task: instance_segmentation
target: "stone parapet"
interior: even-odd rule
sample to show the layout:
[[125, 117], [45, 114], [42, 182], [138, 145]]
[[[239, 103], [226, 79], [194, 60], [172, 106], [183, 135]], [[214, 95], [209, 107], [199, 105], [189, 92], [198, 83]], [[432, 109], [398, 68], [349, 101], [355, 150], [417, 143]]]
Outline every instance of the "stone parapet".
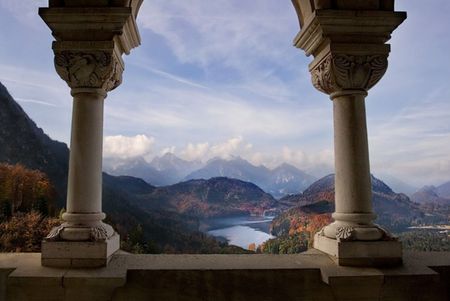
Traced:
[[450, 289], [450, 253], [405, 253], [403, 266], [395, 268], [354, 268], [337, 266], [329, 256], [318, 251], [312, 250], [305, 253], [293, 255], [132, 255], [121, 252], [114, 254], [108, 267], [96, 269], [70, 269], [41, 267], [39, 253], [0, 254], [0, 300], [14, 301], [31, 300], [74, 300], [78, 301], [91, 300], [101, 301], [106, 300], [165, 300], [204, 300], [225, 301], [244, 300], [248, 301], [273, 300], [338, 300], [365, 300], [370, 301], [397, 300], [416, 300], [439, 301], [448, 300]]

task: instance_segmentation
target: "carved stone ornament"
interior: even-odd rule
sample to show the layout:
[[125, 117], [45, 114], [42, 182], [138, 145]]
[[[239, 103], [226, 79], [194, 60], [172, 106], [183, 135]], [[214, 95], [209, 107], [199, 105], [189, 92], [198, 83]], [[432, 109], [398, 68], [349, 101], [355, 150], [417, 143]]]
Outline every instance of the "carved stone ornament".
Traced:
[[65, 226], [63, 223], [62, 225], [55, 227], [54, 227], [46, 237], [45, 239], [49, 241], [56, 241], [60, 240], [60, 235], [62, 230], [63, 230]]
[[355, 231], [355, 230], [353, 227], [349, 226], [341, 226], [343, 227], [338, 227], [336, 230], [336, 239], [339, 241], [347, 241], [352, 240], [353, 235]]
[[[103, 241], [108, 239], [108, 232], [105, 226], [103, 225], [93, 227], [89, 228], [90, 234], [90, 240], [93, 241]], [[53, 228], [50, 232], [46, 237], [45, 239], [48, 241], [61, 241], [65, 240], [61, 237], [61, 235], [65, 228], [71, 228], [67, 224], [63, 224], [61, 225]]]
[[98, 50], [86, 52], [82, 51], [76, 51], [65, 50], [56, 52], [55, 53], [54, 61], [56, 70], [62, 79], [66, 81], [71, 88], [90, 88], [103, 89], [107, 92], [119, 86], [122, 80], [123, 69], [120, 63], [112, 52]]
[[375, 85], [383, 76], [387, 69], [388, 64], [387, 55], [356, 55], [334, 54], [330, 53], [317, 65], [311, 69], [312, 83], [318, 90], [328, 94], [344, 90], [363, 90], [367, 91]]
[[108, 232], [106, 228], [102, 225], [99, 226], [91, 228], [90, 236], [92, 241], [102, 241], [107, 239], [108, 237]]
[[387, 241], [396, 241], [399, 239], [396, 236], [392, 235], [389, 231], [378, 225], [374, 225], [383, 233], [383, 237], [382, 240]]

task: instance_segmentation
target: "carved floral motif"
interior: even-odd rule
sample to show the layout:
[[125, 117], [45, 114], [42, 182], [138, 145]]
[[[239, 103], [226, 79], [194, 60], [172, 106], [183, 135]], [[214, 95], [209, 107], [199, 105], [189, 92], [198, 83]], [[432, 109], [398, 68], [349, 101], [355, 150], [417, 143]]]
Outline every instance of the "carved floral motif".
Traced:
[[99, 241], [106, 240], [108, 237], [107, 229], [102, 225], [99, 226], [91, 228], [90, 236], [92, 241]]
[[325, 93], [333, 93], [328, 91], [333, 91], [336, 89], [334, 83], [332, 72], [332, 57], [333, 56], [329, 55], [315, 68], [311, 71], [312, 79], [313, 86], [317, 89]]
[[[103, 241], [107, 239], [108, 239], [108, 233], [107, 228], [103, 225], [99, 225], [94, 227], [89, 228], [90, 234], [90, 240], [93, 241]], [[71, 227], [66, 224], [61, 224], [61, 225], [52, 229], [45, 239], [48, 241], [61, 241], [65, 240], [61, 237], [61, 235], [65, 228], [69, 228]]]
[[62, 79], [66, 81], [71, 88], [100, 88], [109, 91], [117, 87], [122, 82], [122, 68], [117, 58], [114, 57], [114, 54], [106, 51], [92, 51], [88, 52], [63, 50], [65, 51], [56, 52], [54, 61], [56, 70]]
[[344, 90], [368, 90], [374, 86], [382, 77], [386, 71], [388, 64], [387, 55], [357, 55], [334, 54], [330, 53], [315, 67], [311, 71], [313, 85], [319, 90], [328, 94]]
[[336, 230], [336, 239], [339, 241], [346, 241], [351, 240], [355, 231], [355, 230], [353, 227], [349, 226], [341, 226], [343, 227], [338, 227]]

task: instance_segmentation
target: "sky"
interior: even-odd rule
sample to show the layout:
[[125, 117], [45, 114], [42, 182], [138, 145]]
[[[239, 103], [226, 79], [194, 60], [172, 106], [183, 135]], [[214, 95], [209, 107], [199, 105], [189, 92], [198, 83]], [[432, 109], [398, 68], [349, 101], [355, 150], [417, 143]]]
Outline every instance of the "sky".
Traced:
[[[127, 159], [143, 155], [148, 161], [169, 151], [187, 160], [240, 156], [255, 164], [273, 167], [283, 162], [290, 163], [317, 176], [324, 175], [333, 169], [333, 151], [332, 104], [328, 97], [313, 88], [307, 66], [312, 58], [306, 57], [303, 51], [292, 46], [292, 40], [301, 28], [290, 0], [188, 0], [145, 0], [137, 19], [143, 44], [124, 57], [125, 67], [122, 85], [109, 93], [105, 103], [104, 157]], [[408, 18], [393, 34], [389, 68], [383, 79], [370, 91], [366, 102], [371, 168], [373, 174], [400, 179], [414, 186], [437, 185], [450, 180], [450, 60], [447, 53], [450, 48], [450, 1], [396, 0], [396, 10], [408, 12]], [[47, 5], [44, 0], [0, 0], [0, 80], [35, 122], [54, 139], [69, 143], [72, 102], [68, 87], [54, 71], [51, 32], [37, 14], [38, 7]]]

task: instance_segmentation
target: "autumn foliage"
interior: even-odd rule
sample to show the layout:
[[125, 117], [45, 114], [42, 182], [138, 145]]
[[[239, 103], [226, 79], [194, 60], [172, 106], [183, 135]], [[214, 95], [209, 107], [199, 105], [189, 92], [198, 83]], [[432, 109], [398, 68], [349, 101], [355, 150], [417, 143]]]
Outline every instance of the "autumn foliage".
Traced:
[[56, 193], [47, 176], [43, 173], [37, 170], [30, 170], [19, 164], [14, 165], [0, 164], [0, 215], [4, 218], [8, 218], [13, 216], [18, 212], [29, 212], [33, 210], [37, 211], [46, 216], [54, 214], [55, 209], [54, 202]]
[[41, 247], [41, 241], [50, 231], [54, 227], [60, 224], [60, 220], [56, 218], [44, 217], [39, 213], [35, 211], [25, 213], [19, 213], [7, 220], [0, 223], [0, 252], [39, 252]]
[[0, 252], [39, 252], [42, 239], [49, 233], [52, 228], [60, 224], [60, 219], [53, 217], [55, 210], [54, 202], [55, 198], [55, 191], [48, 178], [44, 173], [36, 170], [30, 170], [19, 164], [15, 165], [0, 164]]
[[293, 217], [290, 222], [289, 235], [292, 236], [296, 234], [305, 233], [309, 239], [310, 247], [312, 242], [315, 234], [332, 221], [330, 214], [325, 214], [309, 215], [305, 215], [301, 215]]
[[277, 237], [266, 242], [259, 247], [259, 251], [264, 253], [279, 254], [288, 254], [304, 252], [313, 245], [314, 235], [332, 221], [330, 213], [317, 213], [307, 212], [308, 210], [297, 209], [284, 214], [281, 219], [275, 221], [272, 228], [272, 232], [276, 234]]

